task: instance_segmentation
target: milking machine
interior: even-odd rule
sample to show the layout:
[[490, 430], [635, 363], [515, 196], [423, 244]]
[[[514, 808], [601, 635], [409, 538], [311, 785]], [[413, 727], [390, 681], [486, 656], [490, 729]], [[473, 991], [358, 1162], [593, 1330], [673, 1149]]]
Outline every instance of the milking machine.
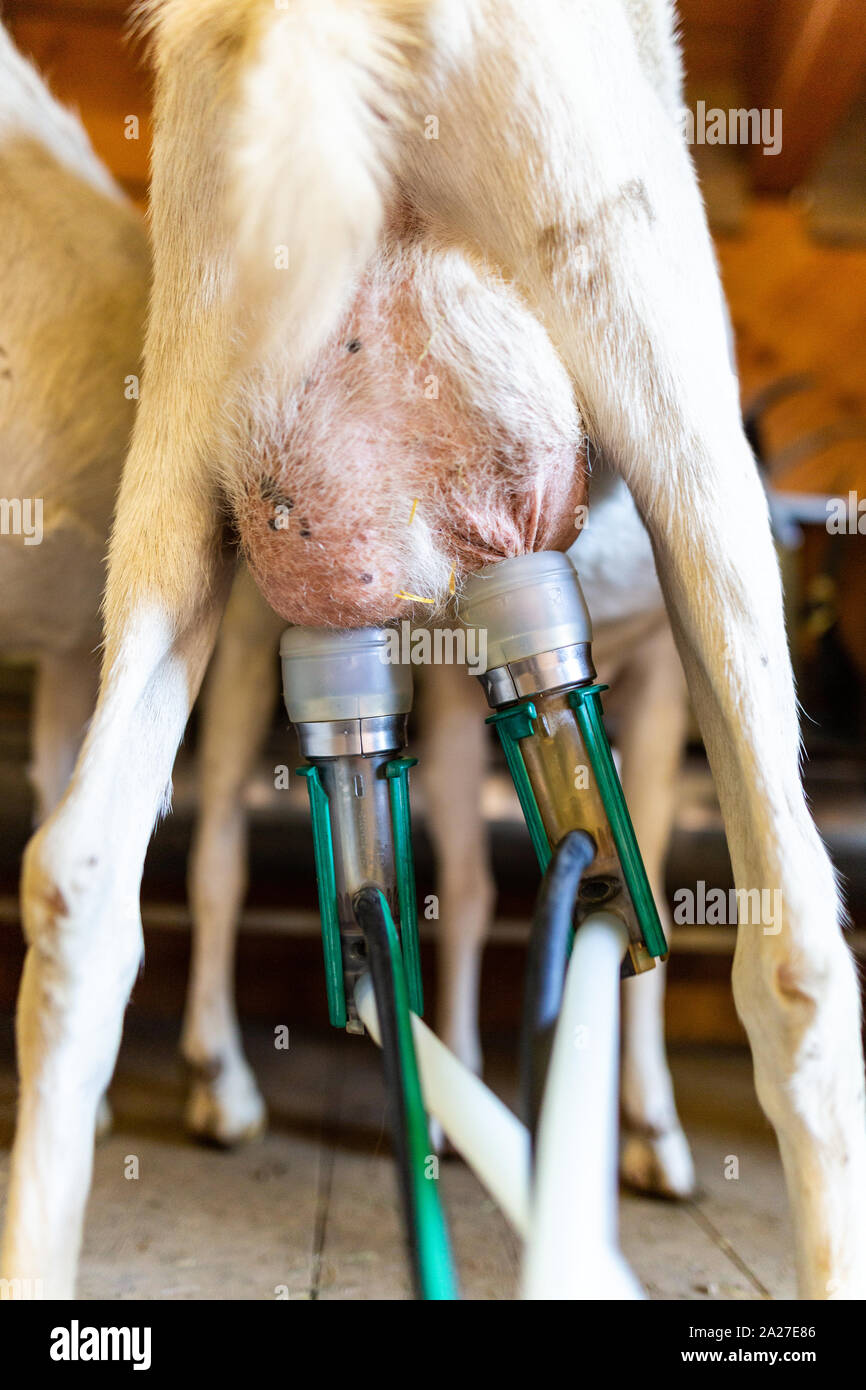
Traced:
[[577, 900], [578, 921], [591, 910], [603, 906], [623, 915], [630, 941], [622, 973], [635, 974], [651, 968], [667, 948], [641, 858], [602, 719], [601, 693], [607, 687], [596, 684], [591, 655], [591, 623], [577, 575], [568, 555], [558, 552], [534, 552], [486, 567], [472, 577], [463, 590], [460, 611], [463, 624], [477, 628], [486, 640], [486, 670], [478, 676], [494, 714], [489, 717], [500, 739], [542, 873], [547, 869], [554, 848], [571, 829], [589, 833], [596, 849], [589, 870], [581, 877]]
[[296, 628], [285, 631], [280, 645], [285, 703], [308, 765], [298, 770], [307, 780], [312, 820], [329, 1014], [332, 1025], [363, 1034], [356, 993], [360, 979], [369, 972], [375, 998], [404, 1215], [416, 1292], [425, 1299], [448, 1299], [456, 1296], [448, 1239], [436, 1183], [425, 1176], [431, 1149], [414, 1048], [410, 1011], [420, 1016], [423, 1004], [407, 775], [416, 759], [400, 756], [406, 744], [406, 727], [413, 691], [410, 667], [388, 663], [387, 632], [369, 628], [346, 632]]
[[[576, 574], [566, 555], [538, 552], [484, 568], [465, 585], [459, 616], [486, 640], [487, 666], [481, 677], [543, 876], [531, 934], [520, 1047], [525, 1126], [460, 1063], [424, 1024], [408, 786], [408, 770], [417, 761], [404, 755], [413, 684], [409, 666], [391, 663], [387, 629], [288, 630], [281, 641], [284, 696], [301, 745], [311, 809], [330, 1020], [351, 1032], [369, 1031], [381, 1045], [410, 1255], [417, 1292], [426, 1299], [457, 1297], [447, 1233], [432, 1167], [425, 1102], [527, 1242], [524, 1290], [527, 1297], [582, 1297], [581, 1270], [594, 1267], [593, 1297], [607, 1285], [610, 1296], [637, 1297], [638, 1290], [615, 1244], [617, 977], [651, 968], [666, 946], [603, 725], [599, 686], [592, 666], [590, 621]], [[574, 1041], [588, 1027], [586, 1047]]]
[[[466, 582], [459, 607], [464, 625], [476, 628], [486, 644], [486, 670], [478, 676], [493, 712], [489, 719], [500, 739], [544, 880], [531, 933], [521, 1037], [521, 1081], [524, 1109], [534, 1132], [537, 1127], [551, 1041], [558, 1016], [572, 932], [591, 914], [603, 909], [623, 924], [628, 937], [621, 973], [629, 976], [652, 968], [667, 948], [603, 722], [601, 694], [606, 687], [596, 683], [591, 654], [591, 622], [578, 577], [567, 554], [537, 551], [485, 567]], [[562, 846], [559, 862], [552, 862], [555, 847]]]

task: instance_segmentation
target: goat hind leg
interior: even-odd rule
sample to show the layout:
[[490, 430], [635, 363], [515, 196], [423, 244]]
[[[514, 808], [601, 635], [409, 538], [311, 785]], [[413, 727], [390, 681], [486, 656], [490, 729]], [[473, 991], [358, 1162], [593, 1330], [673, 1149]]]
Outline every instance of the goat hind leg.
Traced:
[[[734, 996], [752, 1045], [758, 1095], [777, 1132], [793, 1212], [798, 1280], [804, 1297], [866, 1296], [866, 1126], [857, 980], [840, 928], [835, 876], [806, 806], [799, 775], [796, 705], [783, 621], [780, 583], [763, 492], [741, 423], [737, 384], [731, 372], [720, 288], [704, 214], [683, 136], [642, 73], [633, 39], [617, 7], [592, 3], [522, 23], [509, 5], [515, 29], [490, 33], [495, 80], [454, 92], [463, 138], [459, 149], [435, 152], [435, 175], [419, 186], [418, 199], [505, 268], [535, 306], [569, 369], [594, 442], [628, 482], [651, 536], [665, 599], [719, 794], [737, 886], [782, 904], [769, 921], [740, 923], [734, 973]], [[486, 140], [506, 108], [513, 123], [522, 117], [507, 96], [511, 69], [519, 73], [526, 118], [504, 147]], [[416, 179], [434, 162], [419, 143]]]
[[[618, 742], [622, 758], [622, 785], [655, 901], [666, 930], [671, 923], [664, 890], [664, 868], [673, 820], [676, 782], [682, 755], [686, 722], [686, 694], [682, 671], [668, 622], [662, 614], [638, 637], [613, 687], [610, 708], [620, 716]], [[622, 1178], [633, 1187], [667, 1197], [690, 1197], [696, 1180], [689, 1146], [677, 1114], [664, 1039], [664, 1002], [666, 965], [658, 962], [653, 970], [623, 982], [622, 1071], [621, 1105], [622, 1121], [620, 1168]], [[593, 643], [599, 679], [606, 680], [599, 641]]]
[[[77, 755], [95, 704], [98, 687], [98, 659], [95, 652], [83, 649], [78, 651], [44, 653], [39, 659], [32, 712], [30, 777], [36, 799], [36, 825], [41, 824], [60, 801], [71, 776]], [[96, 1121], [96, 1139], [101, 1139], [111, 1131], [112, 1115], [108, 1097], [103, 1095], [99, 1104]]]
[[[3, 1252], [4, 1277], [39, 1281], [47, 1296], [68, 1296], [72, 1291], [90, 1174], [95, 1117], [117, 1053], [125, 1005], [142, 953], [138, 892], [148, 837], [166, 799], [175, 752], [212, 646], [232, 570], [223, 543], [217, 488], [199, 449], [214, 414], [213, 384], [200, 376], [187, 395], [178, 396], [185, 350], [200, 350], [199, 361], [217, 361], [188, 326], [186, 340], [178, 333], [174, 353], [154, 354], [120, 488], [105, 597], [105, 654], [99, 701], [65, 798], [27, 847], [22, 871], [22, 914], [28, 949], [18, 1004], [17, 1029], [21, 1088]], [[166, 321], [157, 304], [153, 322]]]
[[233, 996], [234, 939], [247, 879], [246, 812], [242, 801], [245, 785], [265, 737], [274, 706], [277, 686], [276, 642], [284, 624], [264, 603], [245, 567], [238, 572], [222, 625], [213, 664], [205, 686], [199, 759], [200, 771], [199, 811], [189, 868], [189, 891], [193, 924], [193, 950], [181, 1050], [193, 1074], [186, 1114], [187, 1127], [198, 1137], [224, 1145], [238, 1144], [261, 1133], [266, 1121], [265, 1106], [244, 1054]]
[[481, 1072], [482, 1058], [479, 1031], [479, 997], [481, 958], [495, 896], [489, 864], [490, 851], [481, 803], [485, 764], [484, 701], [464, 667], [444, 664], [424, 668], [418, 703], [423, 750], [419, 771], [423, 782], [428, 829], [436, 852], [439, 917], [437, 929], [438, 983], [437, 1029], [443, 1040], [470, 1069]]
[[[217, 517], [198, 555], [195, 539], [203, 530], [193, 497], [189, 517], [182, 516], [175, 487], [170, 504], [176, 524], [166, 535], [157, 518], [154, 533], [143, 537], [136, 517], [131, 547], [160, 550], [153, 572], [190, 574], [185, 591], [138, 583], [127, 565], [109, 577], [106, 663], [100, 700], [66, 797], [27, 847], [22, 876], [22, 912], [28, 947], [17, 1012], [20, 1096], [3, 1251], [3, 1275], [51, 1298], [71, 1295], [91, 1167], [97, 1108], [114, 1067], [126, 1001], [143, 954], [137, 892], [148, 837], [165, 798], [175, 751], [212, 642], [225, 585], [220, 580]], [[121, 500], [118, 535], [129, 520]], [[139, 475], [128, 486], [148, 491]], [[154, 513], [161, 511], [149, 488]]]
[[546, 296], [546, 313], [559, 312], [558, 335], [600, 445], [628, 480], [653, 541], [660, 579], [720, 798], [737, 888], [762, 902], [759, 919], [740, 923], [734, 971], [735, 1000], [751, 1040], [759, 1098], [776, 1129], [793, 1209], [799, 1288], [805, 1297], [866, 1295], [866, 1136], [857, 980], [839, 928], [839, 907], [832, 868], [807, 809], [799, 777], [796, 708], [783, 619], [781, 589], [762, 488], [741, 425], [735, 382], [730, 371], [721, 299], [700, 203], [674, 129], [640, 170], [650, 214], [634, 213], [600, 226], [589, 255], [597, 260], [593, 306], [599, 321], [583, 335]]

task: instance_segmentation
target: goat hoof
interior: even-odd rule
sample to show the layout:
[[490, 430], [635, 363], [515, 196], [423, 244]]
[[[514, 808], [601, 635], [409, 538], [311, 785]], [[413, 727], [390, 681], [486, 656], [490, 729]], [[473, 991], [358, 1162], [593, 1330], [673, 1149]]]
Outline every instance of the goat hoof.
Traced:
[[641, 1193], [676, 1200], [685, 1200], [695, 1196], [696, 1182], [693, 1162], [688, 1142], [681, 1128], [677, 1126], [663, 1133], [623, 1129], [620, 1159], [620, 1176], [625, 1185]]
[[267, 1123], [267, 1114], [264, 1102], [252, 1077], [248, 1072], [231, 1074], [227, 1070], [214, 1080], [197, 1080], [193, 1082], [187, 1104], [185, 1120], [188, 1131], [199, 1141], [224, 1148], [236, 1147], [254, 1140], [264, 1133]]

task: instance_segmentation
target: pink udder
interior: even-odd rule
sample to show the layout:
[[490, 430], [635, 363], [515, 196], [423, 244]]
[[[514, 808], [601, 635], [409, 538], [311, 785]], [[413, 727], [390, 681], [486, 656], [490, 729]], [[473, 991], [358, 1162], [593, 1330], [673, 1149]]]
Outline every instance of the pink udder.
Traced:
[[507, 287], [471, 265], [461, 254], [417, 246], [393, 248], [371, 266], [345, 319], [298, 390], [281, 388], [274, 373], [254, 391], [239, 445], [241, 486], [235, 500], [239, 532], [252, 573], [271, 606], [290, 624], [357, 626], [438, 607], [466, 574], [487, 563], [535, 549], [565, 548], [575, 540], [587, 491], [582, 428], [565, 371], [536, 320]]

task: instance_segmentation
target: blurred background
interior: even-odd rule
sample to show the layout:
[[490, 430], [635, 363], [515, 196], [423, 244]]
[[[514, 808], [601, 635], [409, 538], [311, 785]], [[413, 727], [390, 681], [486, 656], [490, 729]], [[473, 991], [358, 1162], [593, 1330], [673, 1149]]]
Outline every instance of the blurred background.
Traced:
[[[734, 325], [745, 415], [771, 494], [785, 581], [790, 638], [803, 708], [807, 783], [816, 818], [842, 876], [852, 919], [851, 944], [866, 953], [866, 294], [866, 21], [860, 0], [679, 0], [694, 148]], [[238, 960], [239, 1004], [244, 1021], [270, 1026], [290, 1012], [293, 1027], [327, 1028], [309, 821], [304, 790], [275, 792], [274, 766], [298, 761], [282, 707], [275, 709], [270, 740], [246, 795], [250, 816], [250, 889], [242, 923]], [[123, 37], [129, 9], [121, 0], [5, 0], [2, 15], [19, 47], [34, 60], [60, 98], [77, 107], [98, 153], [137, 204], [146, 209], [150, 128], [150, 78], [142, 52]], [[196, 802], [196, 715], [177, 763], [173, 814], [154, 836], [142, 887], [148, 966], [136, 986], [130, 1013], [133, 1027], [180, 1020], [188, 954], [186, 859]], [[489, 1041], [512, 1032], [518, 1015], [527, 924], [537, 878], [532, 852], [503, 767], [492, 750], [486, 801], [490, 813], [499, 901], [484, 968], [483, 1027]], [[12, 1010], [23, 953], [17, 909], [17, 873], [33, 814], [27, 774], [31, 673], [26, 665], [0, 664], [0, 1010]], [[731, 1001], [729, 978], [735, 928], [702, 926], [675, 929], [666, 1004], [672, 1043], [739, 1050], [745, 1040]], [[719, 814], [696, 731], [681, 779], [678, 814], [668, 868], [668, 888], [697, 881], [726, 888], [732, 882]], [[757, 143], [713, 143], [713, 113], [736, 107], [776, 114]], [[434, 867], [419, 805], [416, 816], [419, 894], [435, 892]], [[840, 535], [827, 530], [827, 498], [842, 498], [855, 523]], [[434, 991], [432, 923], [424, 923], [427, 988]]]

